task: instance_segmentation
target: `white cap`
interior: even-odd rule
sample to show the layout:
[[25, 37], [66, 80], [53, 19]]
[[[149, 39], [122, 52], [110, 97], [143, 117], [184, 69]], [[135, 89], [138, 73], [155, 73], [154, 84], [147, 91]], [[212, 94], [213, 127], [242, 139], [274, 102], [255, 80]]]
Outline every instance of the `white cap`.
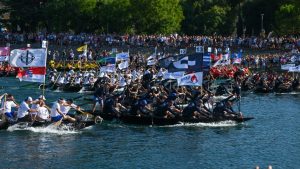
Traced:
[[46, 99], [42, 94], [41, 96], [40, 94], [39, 99], [46, 100]]
[[28, 97], [24, 100], [29, 101], [31, 101], [29, 102], [33, 101], [32, 97]]

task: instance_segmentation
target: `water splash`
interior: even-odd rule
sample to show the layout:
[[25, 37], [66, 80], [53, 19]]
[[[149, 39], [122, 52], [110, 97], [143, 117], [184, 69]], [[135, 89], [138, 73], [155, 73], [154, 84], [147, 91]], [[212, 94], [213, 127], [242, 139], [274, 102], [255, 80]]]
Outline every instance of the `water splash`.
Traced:
[[77, 134], [81, 132], [79, 131], [74, 129], [73, 127], [69, 126], [64, 126], [58, 127], [50, 125], [46, 127], [32, 127], [28, 126], [28, 123], [22, 123], [20, 124], [16, 124], [11, 126], [6, 130], [10, 132], [17, 131], [30, 131], [36, 133], [48, 133], [61, 135], [68, 134]]
[[236, 126], [240, 123], [238, 123], [234, 121], [228, 120], [226, 121], [217, 122], [209, 123], [182, 123], [173, 125], [163, 126], [160, 127], [185, 127], [187, 126], [188, 127], [210, 127], [214, 128], [225, 127], [231, 127]]

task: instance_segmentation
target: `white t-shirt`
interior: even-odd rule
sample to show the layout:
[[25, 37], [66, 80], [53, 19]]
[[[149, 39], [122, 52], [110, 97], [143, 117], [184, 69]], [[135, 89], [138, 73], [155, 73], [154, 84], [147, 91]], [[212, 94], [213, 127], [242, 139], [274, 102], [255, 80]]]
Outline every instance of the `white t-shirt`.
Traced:
[[51, 115], [51, 117], [55, 117], [61, 115], [56, 111], [58, 110], [56, 109], [61, 110], [61, 107], [59, 103], [57, 102], [55, 102], [51, 109], [50, 117]]
[[22, 118], [27, 115], [28, 115], [28, 111], [30, 108], [28, 104], [24, 101], [20, 104], [19, 110], [18, 108], [17, 116], [18, 118]]
[[71, 106], [63, 106], [65, 105], [61, 106], [61, 111], [63, 114], [67, 114], [71, 108], [75, 108], [78, 106], [74, 104], [69, 105]]
[[38, 112], [38, 116], [42, 119], [47, 120], [49, 116], [49, 112], [47, 108], [43, 107], [39, 107], [37, 108]]
[[11, 112], [11, 108], [14, 107], [18, 106], [12, 101], [6, 101], [4, 107], [4, 112], [6, 113]]
[[[32, 104], [31, 108], [34, 109], [38, 110], [37, 109], [39, 108], [39, 104]], [[33, 112], [30, 114], [37, 114], [39, 112], [35, 111], [37, 112]], [[37, 99], [33, 102], [37, 102], [39, 100]]]

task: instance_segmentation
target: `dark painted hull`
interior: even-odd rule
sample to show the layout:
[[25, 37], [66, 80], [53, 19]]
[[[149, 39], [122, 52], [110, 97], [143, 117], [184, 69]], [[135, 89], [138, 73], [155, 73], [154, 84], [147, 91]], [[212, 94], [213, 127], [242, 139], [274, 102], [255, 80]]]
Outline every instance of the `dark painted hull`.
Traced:
[[216, 118], [215, 117], [209, 118], [203, 118], [197, 119], [180, 117], [170, 118], [166, 118], [154, 116], [140, 116], [142, 117], [131, 115], [123, 114], [119, 117], [112, 114], [106, 113], [102, 113], [96, 112], [96, 116], [97, 115], [101, 116], [104, 120], [110, 121], [114, 120], [114, 119], [122, 122], [126, 124], [141, 125], [156, 125], [160, 126], [169, 125], [173, 125], [183, 123], [212, 123], [217, 122], [226, 121], [230, 120], [235, 122], [240, 123], [254, 119], [254, 117], [240, 117], [234, 116], [236, 117]]
[[[93, 119], [85, 120], [81, 121], [78, 123], [61, 122], [63, 123], [59, 126], [58, 127], [66, 125], [71, 127], [75, 129], [76, 130], [80, 130], [90, 126], [92, 126], [96, 124], [100, 123], [100, 121], [97, 121], [94, 117]], [[23, 122], [17, 123], [15, 124], [19, 124], [21, 128], [32, 127], [46, 127], [50, 126], [54, 124], [53, 122], [41, 122], [35, 121], [34, 123], [28, 122]], [[7, 123], [0, 123], [0, 130], [6, 130], [10, 125]]]

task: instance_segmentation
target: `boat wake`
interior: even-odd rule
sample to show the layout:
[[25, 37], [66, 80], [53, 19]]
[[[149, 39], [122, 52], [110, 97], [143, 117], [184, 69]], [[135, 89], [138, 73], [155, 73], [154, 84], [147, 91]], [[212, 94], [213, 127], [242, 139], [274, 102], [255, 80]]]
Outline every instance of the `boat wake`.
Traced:
[[6, 130], [11, 132], [16, 131], [30, 131], [36, 133], [48, 133], [61, 135], [68, 134], [76, 134], [81, 132], [77, 130], [76, 130], [72, 127], [68, 126], [64, 126], [60, 127], [52, 126], [51, 125], [46, 127], [32, 127], [27, 124], [23, 123], [25, 124], [16, 124], [11, 126]]
[[225, 127], [230, 127], [237, 126], [238, 124], [237, 122], [229, 120], [220, 122], [206, 123], [182, 123], [174, 125], [162, 126], [163, 127], [186, 127], [184, 126], [191, 127], [210, 127], [214, 128]]

